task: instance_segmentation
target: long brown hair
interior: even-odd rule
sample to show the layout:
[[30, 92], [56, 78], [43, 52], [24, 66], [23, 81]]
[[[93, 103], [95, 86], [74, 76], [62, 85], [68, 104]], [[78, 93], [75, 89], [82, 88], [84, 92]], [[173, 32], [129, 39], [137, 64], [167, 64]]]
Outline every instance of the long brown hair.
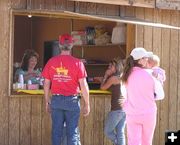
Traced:
[[116, 71], [116, 75], [120, 76], [122, 74], [123, 68], [123, 60], [118, 57], [116, 58], [114, 58], [110, 63], [115, 65]]
[[[32, 56], [33, 58], [33, 56], [37, 58], [37, 62], [39, 58], [38, 52], [37, 54], [34, 50], [30, 49], [27, 49], [24, 54], [23, 58], [22, 59], [21, 68], [25, 71], [27, 71], [28, 70], [29, 60]], [[35, 67], [36, 70], [37, 66], [37, 64]]]
[[131, 73], [134, 66], [143, 67], [137, 62], [140, 60], [134, 60], [132, 56], [130, 55], [126, 60], [123, 71], [121, 78], [121, 79], [123, 83], [127, 83], [128, 78]]

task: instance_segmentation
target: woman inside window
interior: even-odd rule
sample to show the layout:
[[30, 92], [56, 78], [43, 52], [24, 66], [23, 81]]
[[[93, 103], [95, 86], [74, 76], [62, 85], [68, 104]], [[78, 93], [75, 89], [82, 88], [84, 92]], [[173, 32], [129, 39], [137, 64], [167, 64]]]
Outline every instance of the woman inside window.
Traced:
[[16, 70], [15, 75], [15, 82], [18, 82], [19, 80], [19, 76], [22, 75], [23, 75], [24, 83], [27, 84], [39, 84], [40, 82], [40, 77], [41, 73], [39, 69], [37, 69], [37, 65], [39, 57], [38, 53], [37, 53], [33, 50], [30, 49], [26, 50], [22, 59], [21, 66], [20, 68]]

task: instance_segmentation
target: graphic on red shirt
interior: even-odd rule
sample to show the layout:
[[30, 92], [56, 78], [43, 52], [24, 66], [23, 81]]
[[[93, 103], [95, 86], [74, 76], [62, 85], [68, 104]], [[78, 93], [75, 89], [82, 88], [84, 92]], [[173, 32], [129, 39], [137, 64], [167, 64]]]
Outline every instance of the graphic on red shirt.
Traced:
[[66, 75], [68, 74], [68, 70], [64, 67], [62, 66], [62, 62], [61, 65], [58, 69], [58, 67], [56, 68], [52, 66], [52, 67], [56, 72], [59, 76], [59, 74]]
[[72, 80], [71, 76], [68, 75], [68, 71], [69, 73], [68, 69], [65, 68], [62, 64], [62, 62], [60, 66], [61, 67], [57, 67], [51, 66], [51, 68], [55, 70], [56, 73], [54, 73], [53, 81], [54, 80], [58, 82], [67, 82]]

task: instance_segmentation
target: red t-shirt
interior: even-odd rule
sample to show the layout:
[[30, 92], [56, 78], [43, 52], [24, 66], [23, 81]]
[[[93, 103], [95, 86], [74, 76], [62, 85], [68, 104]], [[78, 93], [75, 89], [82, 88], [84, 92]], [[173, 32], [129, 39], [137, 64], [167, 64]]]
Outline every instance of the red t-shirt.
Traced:
[[79, 93], [79, 79], [87, 77], [87, 74], [83, 63], [78, 59], [70, 55], [59, 55], [50, 59], [43, 69], [42, 76], [45, 78], [50, 80], [51, 82], [51, 93], [54, 94], [61, 94], [65, 96], [73, 95]]

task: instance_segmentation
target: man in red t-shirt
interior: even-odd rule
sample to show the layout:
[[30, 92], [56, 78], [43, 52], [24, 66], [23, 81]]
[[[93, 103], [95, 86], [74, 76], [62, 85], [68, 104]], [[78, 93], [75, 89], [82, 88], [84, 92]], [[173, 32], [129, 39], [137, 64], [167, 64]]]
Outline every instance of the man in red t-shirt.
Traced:
[[[44, 89], [46, 105], [46, 111], [51, 113], [52, 123], [52, 145], [60, 145], [61, 139], [62, 141], [64, 123], [66, 123], [67, 141], [67, 145], [78, 145], [79, 139], [78, 129], [78, 125], [80, 113], [80, 99], [79, 94], [81, 89], [82, 96], [84, 100], [82, 111], [85, 117], [90, 113], [89, 98], [89, 90], [88, 85], [86, 80], [87, 74], [83, 63], [78, 59], [72, 56], [71, 55], [71, 50], [73, 46], [73, 41], [72, 36], [68, 35], [69, 34], [64, 34], [59, 37], [59, 45], [61, 50], [61, 54], [57, 56], [51, 58], [47, 63], [43, 70], [42, 75], [45, 79], [44, 84]], [[49, 97], [50, 89], [51, 90], [52, 98]], [[79, 88], [80, 85], [80, 90]]]

